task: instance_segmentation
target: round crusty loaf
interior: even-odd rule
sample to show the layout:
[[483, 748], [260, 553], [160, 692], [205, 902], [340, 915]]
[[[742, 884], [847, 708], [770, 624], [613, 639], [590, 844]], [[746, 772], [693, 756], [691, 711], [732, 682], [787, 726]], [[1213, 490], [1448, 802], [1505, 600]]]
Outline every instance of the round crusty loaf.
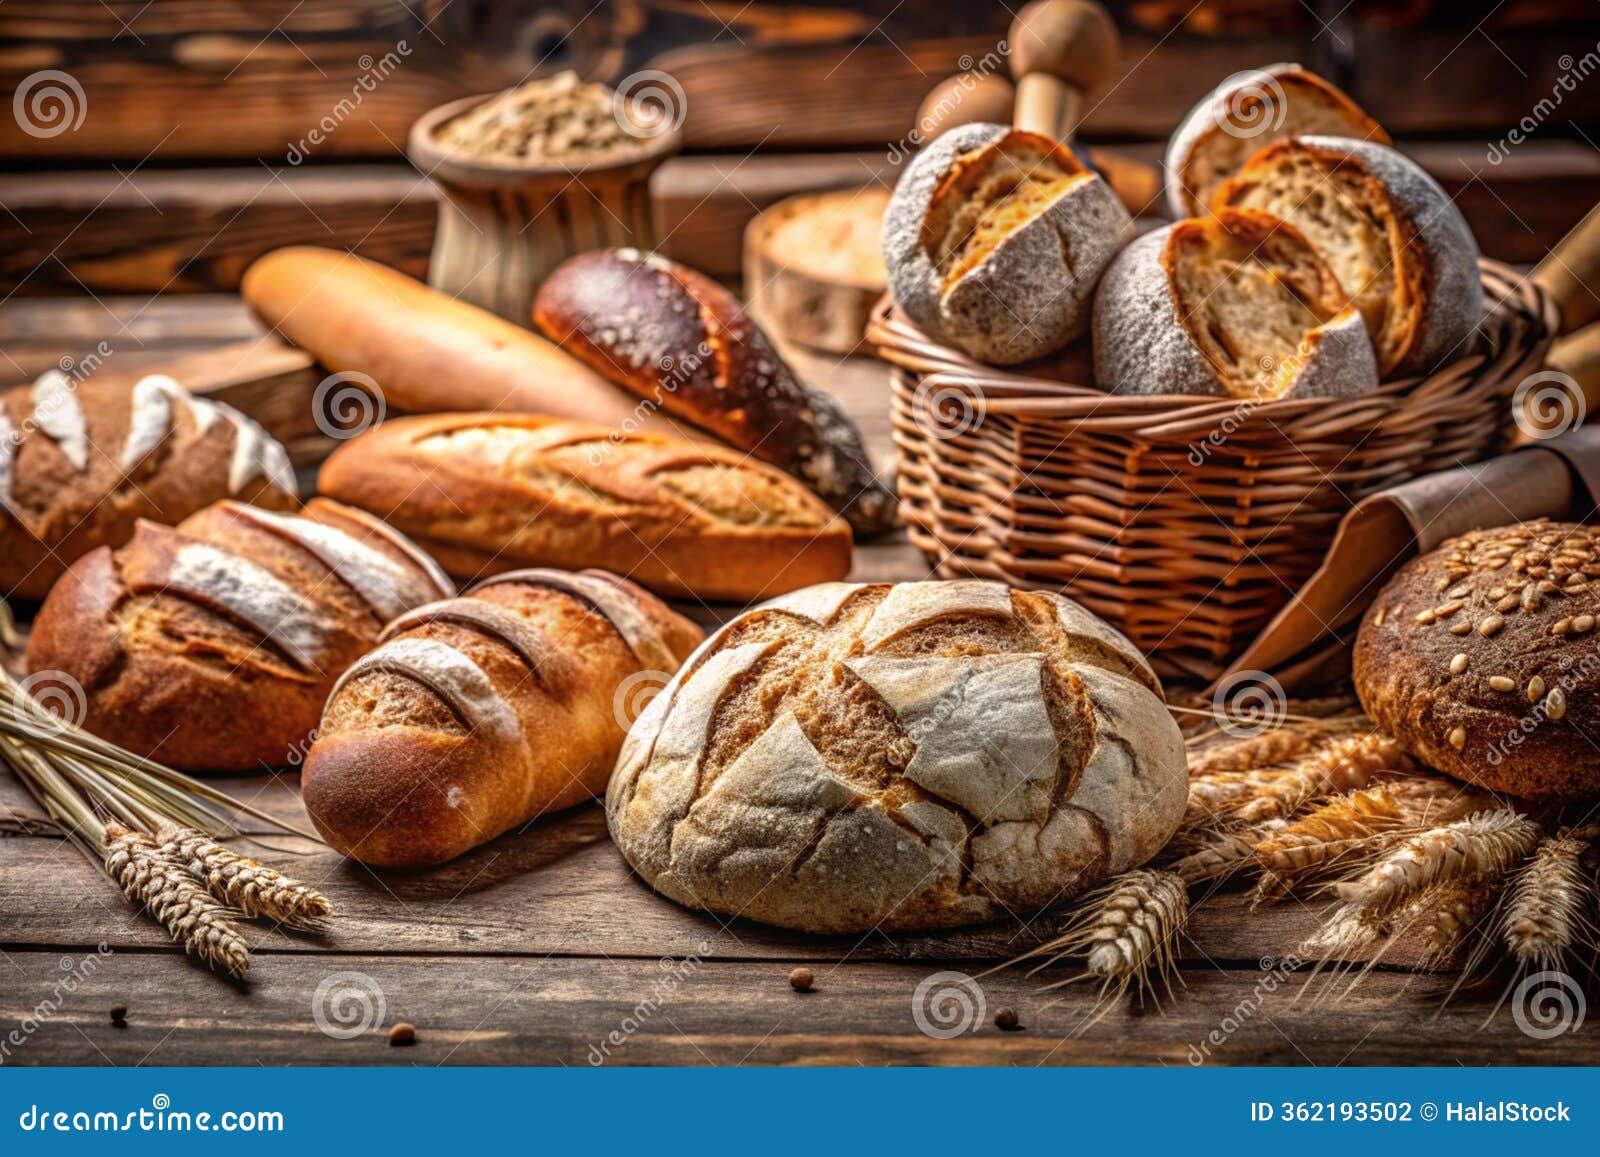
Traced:
[[1213, 190], [1240, 168], [1253, 153], [1279, 139], [1313, 133], [1390, 143], [1387, 133], [1338, 88], [1296, 63], [1277, 63], [1231, 75], [1198, 102], [1170, 138], [1164, 161], [1168, 210], [1172, 217], [1181, 219], [1199, 213], [1208, 204]]
[[229, 501], [214, 503], [173, 527], [140, 520], [130, 541], [116, 550], [101, 546], [77, 561], [51, 591], [37, 615], [27, 648], [28, 667], [47, 686], [71, 686], [87, 730], [184, 771], [237, 771], [284, 765], [300, 755], [337, 676], [372, 646], [386, 622], [414, 607], [453, 594], [453, 587], [436, 564], [394, 529], [364, 512], [316, 497], [297, 515], [284, 515]]
[[378, 646], [350, 667], [331, 691], [301, 779], [308, 814], [333, 847], [366, 863], [385, 867], [416, 867], [440, 863], [542, 814], [573, 806], [605, 790], [634, 707], [668, 679], [703, 636], [699, 629], [637, 586], [608, 572], [532, 569], [496, 576], [464, 597], [431, 603], [392, 621]]
[[1102, 271], [1132, 233], [1132, 220], [1109, 186], [1057, 141], [991, 124], [967, 124], [946, 132], [921, 152], [900, 177], [884, 218], [884, 251], [891, 295], [902, 312], [926, 333], [992, 364], [1014, 364], [1048, 354], [1081, 335], [1088, 325], [1093, 291]]
[[1295, 225], [1332, 269], [1367, 322], [1383, 377], [1426, 372], [1442, 361], [1461, 356], [1484, 314], [1477, 245], [1463, 216], [1445, 191], [1413, 161], [1384, 144], [1343, 138], [1308, 136], [1278, 142], [1258, 152], [1211, 197], [1213, 211], [1228, 206], [1272, 213]]
[[629, 863], [659, 892], [684, 904], [820, 933], [945, 928], [1038, 910], [1145, 861], [1163, 846], [1181, 819], [1187, 790], [1183, 742], [1148, 663], [1124, 637], [1068, 599], [980, 580], [889, 584], [827, 583], [788, 595], [734, 619], [698, 649], [630, 730], [606, 799], [610, 831]]
[[1100, 389], [1123, 395], [1168, 394], [1233, 397], [1262, 401], [1293, 397], [1348, 397], [1375, 389], [1379, 383], [1372, 347], [1360, 314], [1352, 308], [1332, 273], [1291, 226], [1264, 214], [1226, 210], [1213, 217], [1188, 219], [1138, 238], [1118, 255], [1100, 284], [1094, 311], [1095, 378]]
[[1354, 652], [1355, 687], [1366, 713], [1419, 759], [1467, 783], [1531, 799], [1600, 797], [1600, 649], [1600, 531], [1587, 526], [1539, 521], [1462, 534], [1403, 567], [1381, 592], [1363, 620]]

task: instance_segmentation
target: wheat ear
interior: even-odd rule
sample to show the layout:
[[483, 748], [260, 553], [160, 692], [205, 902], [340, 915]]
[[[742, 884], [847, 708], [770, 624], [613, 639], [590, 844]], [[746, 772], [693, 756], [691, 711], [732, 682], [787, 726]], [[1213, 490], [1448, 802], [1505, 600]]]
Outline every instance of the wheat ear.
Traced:
[[1259, 822], [1266, 819], [1291, 815], [1310, 802], [1331, 792], [1347, 792], [1368, 788], [1381, 773], [1409, 771], [1414, 764], [1396, 742], [1380, 732], [1369, 732], [1361, 735], [1340, 737], [1299, 761], [1291, 771], [1256, 797], [1240, 804], [1234, 810], [1235, 817], [1245, 822]]
[[191, 828], [175, 827], [163, 830], [161, 851], [186, 867], [218, 898], [251, 918], [266, 918], [297, 929], [316, 930], [333, 911], [327, 898], [308, 885], [217, 844], [208, 836]]
[[1208, 743], [1189, 754], [1188, 768], [1191, 778], [1228, 771], [1249, 771], [1272, 766], [1305, 754], [1330, 733], [1332, 725], [1328, 723], [1288, 723], [1260, 734]]
[[1581, 864], [1590, 842], [1568, 831], [1542, 840], [1526, 863], [1515, 873], [1508, 887], [1499, 925], [1499, 936], [1514, 964], [1522, 971], [1545, 971], [1563, 968], [1577, 951], [1593, 949], [1596, 929], [1591, 914], [1594, 898]]
[[179, 862], [166, 855], [149, 836], [114, 823], [107, 825], [104, 862], [107, 872], [129, 899], [144, 908], [187, 952], [236, 978], [242, 978], [250, 966], [248, 947], [234, 922], [235, 911], [218, 902]]
[[1482, 812], [1412, 836], [1388, 853], [1360, 878], [1334, 886], [1339, 897], [1374, 914], [1387, 913], [1432, 884], [1476, 876], [1500, 876], [1530, 855], [1540, 835], [1538, 824], [1508, 808]]
[[1258, 899], [1273, 899], [1289, 893], [1297, 883], [1324, 873], [1355, 858], [1373, 854], [1394, 831], [1408, 823], [1404, 811], [1386, 791], [1378, 787], [1336, 797], [1260, 841], [1253, 850], [1263, 874], [1258, 889]]
[[1184, 834], [1179, 846], [1182, 853], [1166, 865], [1167, 869], [1181, 878], [1190, 886], [1225, 878], [1257, 866], [1256, 850], [1258, 845], [1286, 826], [1287, 821], [1273, 820], [1265, 823], [1236, 829], [1206, 830]]

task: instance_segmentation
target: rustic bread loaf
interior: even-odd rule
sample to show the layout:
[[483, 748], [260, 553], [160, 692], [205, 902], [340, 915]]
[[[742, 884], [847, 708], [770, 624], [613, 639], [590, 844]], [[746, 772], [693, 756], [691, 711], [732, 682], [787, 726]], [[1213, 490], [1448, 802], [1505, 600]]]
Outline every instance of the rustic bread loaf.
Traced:
[[344, 444], [325, 462], [318, 481], [321, 492], [384, 517], [413, 536], [452, 573], [465, 578], [533, 565], [573, 569], [595, 566], [618, 572], [661, 594], [704, 599], [746, 601], [847, 574], [851, 559], [850, 529], [797, 481], [770, 467], [730, 452], [678, 441], [620, 434], [600, 427], [529, 416], [492, 414], [435, 415], [390, 421]]
[[931, 929], [1032, 912], [1145, 861], [1164, 845], [1182, 818], [1186, 793], [1184, 747], [1151, 668], [1125, 638], [1070, 600], [978, 580], [864, 585], [832, 582], [788, 595], [736, 618], [704, 644], [633, 725], [606, 798], [610, 832], [630, 864], [660, 893], [687, 905], [819, 933]]
[[[733, 446], [798, 477], [863, 534], [881, 533], [895, 524], [896, 496], [877, 479], [857, 428], [830, 394], [804, 386], [731, 293], [704, 275], [657, 255], [630, 248], [587, 252], [562, 263], [540, 287], [533, 306], [533, 319], [552, 340], [612, 381], [644, 399], [638, 410], [647, 414], [657, 408], [706, 429]], [[625, 433], [636, 432], [638, 423], [624, 426]]]
[[1461, 213], [1441, 187], [1417, 165], [1393, 149], [1377, 143], [1311, 136], [1281, 141], [1258, 152], [1211, 196], [1212, 208], [1239, 207], [1271, 213], [1293, 224], [1330, 266], [1364, 318], [1375, 347], [1381, 376], [1426, 372], [1445, 359], [1464, 356], [1466, 343], [1484, 316], [1476, 242]]
[[410, 867], [440, 863], [539, 815], [571, 806], [603, 792], [633, 713], [667, 680], [702, 637], [700, 630], [633, 584], [603, 571], [524, 570], [489, 579], [465, 597], [424, 606], [393, 621], [378, 648], [358, 660], [334, 687], [305, 766], [301, 784], [309, 815], [333, 847], [372, 865]]
[[125, 543], [140, 518], [170, 524], [219, 499], [232, 497], [267, 508], [289, 510], [297, 505], [295, 476], [286, 451], [257, 424], [229, 406], [191, 396], [170, 378], [152, 374], [131, 387], [94, 378], [80, 383], [54, 370], [0, 397], [0, 596], [41, 600], [70, 564], [96, 546]]
[[140, 520], [129, 543], [114, 551], [104, 546], [77, 560], [40, 608], [26, 651], [31, 671], [53, 670], [76, 681], [84, 691], [85, 726], [98, 735], [183, 770], [248, 770], [295, 761], [337, 676], [372, 645], [385, 624], [408, 609], [454, 593], [436, 564], [393, 529], [366, 513], [314, 498], [297, 517], [227, 501], [208, 506], [173, 528]]
[[1600, 751], [1594, 744], [1600, 725], [1600, 634], [1600, 531], [1588, 526], [1544, 520], [1467, 533], [1406, 564], [1383, 589], [1363, 619], [1353, 656], [1356, 691], [1366, 712], [1414, 755], [1439, 770], [1481, 787], [1532, 799], [1600, 798]]
[[1277, 63], [1230, 76], [1197, 103], [1170, 139], [1164, 162], [1168, 208], [1172, 217], [1181, 219], [1203, 212], [1215, 188], [1237, 171], [1258, 150], [1278, 140], [1297, 135], [1317, 134], [1391, 143], [1387, 133], [1338, 88], [1295, 63]]
[[1087, 327], [1095, 285], [1107, 264], [1132, 234], [1132, 219], [1105, 182], [1081, 163], [1067, 146], [1051, 139], [990, 124], [968, 124], [948, 131], [923, 150], [901, 175], [885, 216], [884, 244], [890, 291], [899, 310], [930, 336], [956, 346], [981, 361], [1012, 365], [1050, 353], [1081, 335]]
[[1103, 279], [1094, 306], [1094, 344], [1096, 384], [1111, 393], [1213, 395], [1263, 401], [1293, 397], [1345, 397], [1372, 390], [1379, 384], [1372, 348], [1360, 314], [1352, 308], [1332, 272], [1294, 228], [1267, 214], [1226, 210], [1212, 217], [1187, 219], [1139, 238], [1120, 253]]

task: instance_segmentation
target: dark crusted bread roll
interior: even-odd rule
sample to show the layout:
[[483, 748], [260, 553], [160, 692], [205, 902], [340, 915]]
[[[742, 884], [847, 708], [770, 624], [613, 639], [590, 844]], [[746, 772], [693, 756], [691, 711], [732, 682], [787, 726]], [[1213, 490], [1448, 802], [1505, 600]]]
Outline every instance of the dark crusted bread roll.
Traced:
[[173, 528], [141, 520], [129, 542], [115, 551], [103, 546], [80, 559], [56, 585], [37, 616], [26, 650], [30, 671], [54, 671], [81, 686], [88, 730], [183, 770], [243, 770], [284, 764], [297, 758], [338, 675], [372, 646], [386, 623], [413, 607], [453, 594], [453, 587], [434, 562], [392, 528], [361, 511], [316, 498], [296, 517], [228, 501], [213, 504]]
[[701, 427], [732, 445], [801, 479], [862, 534], [879, 534], [895, 525], [896, 497], [876, 476], [858, 430], [831, 394], [804, 385], [731, 293], [700, 273], [655, 254], [632, 249], [610, 249], [581, 254], [560, 265], [539, 288], [532, 317], [547, 336], [613, 382], [642, 398], [640, 417], [658, 408]]
[[491, 578], [466, 596], [420, 608], [391, 623], [382, 644], [348, 670], [330, 697], [303, 775], [303, 793], [311, 819], [334, 847], [373, 865], [400, 867], [441, 863], [521, 823], [603, 793], [632, 716], [667, 680], [702, 637], [697, 627], [630, 582], [602, 571], [525, 570]]
[[1539, 521], [1465, 533], [1403, 567], [1380, 593], [1363, 620], [1353, 657], [1356, 690], [1367, 713], [1420, 760], [1469, 783], [1531, 799], [1600, 798], [1600, 651], [1600, 533], [1590, 526]]
[[70, 564], [96, 546], [125, 543], [140, 518], [172, 525], [212, 502], [231, 497], [270, 509], [291, 510], [297, 506], [295, 476], [286, 451], [257, 424], [229, 406], [189, 395], [172, 378], [153, 374], [132, 386], [94, 379], [79, 383], [53, 370], [29, 386], [19, 387], [0, 396], [0, 596], [41, 600]]

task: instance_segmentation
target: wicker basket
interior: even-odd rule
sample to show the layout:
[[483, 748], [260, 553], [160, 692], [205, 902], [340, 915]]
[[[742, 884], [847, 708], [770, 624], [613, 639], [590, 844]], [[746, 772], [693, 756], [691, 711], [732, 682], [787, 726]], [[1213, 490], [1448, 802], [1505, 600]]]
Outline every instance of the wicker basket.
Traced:
[[1258, 404], [1189, 397], [1114, 397], [1067, 381], [1083, 380], [1082, 351], [1072, 351], [1029, 374], [1000, 371], [933, 342], [882, 303], [868, 335], [893, 370], [893, 431], [898, 450], [901, 505], [913, 540], [944, 577], [977, 576], [1065, 592], [1124, 630], [1166, 677], [1212, 681], [1317, 567], [1343, 514], [1361, 497], [1416, 476], [1494, 455], [1514, 432], [1509, 402], [1517, 383], [1539, 368], [1558, 324], [1555, 309], [1543, 289], [1486, 260], [1481, 269], [1489, 310], [1470, 353], [1429, 377], [1386, 383], [1373, 394], [1343, 401], [1291, 400]]

